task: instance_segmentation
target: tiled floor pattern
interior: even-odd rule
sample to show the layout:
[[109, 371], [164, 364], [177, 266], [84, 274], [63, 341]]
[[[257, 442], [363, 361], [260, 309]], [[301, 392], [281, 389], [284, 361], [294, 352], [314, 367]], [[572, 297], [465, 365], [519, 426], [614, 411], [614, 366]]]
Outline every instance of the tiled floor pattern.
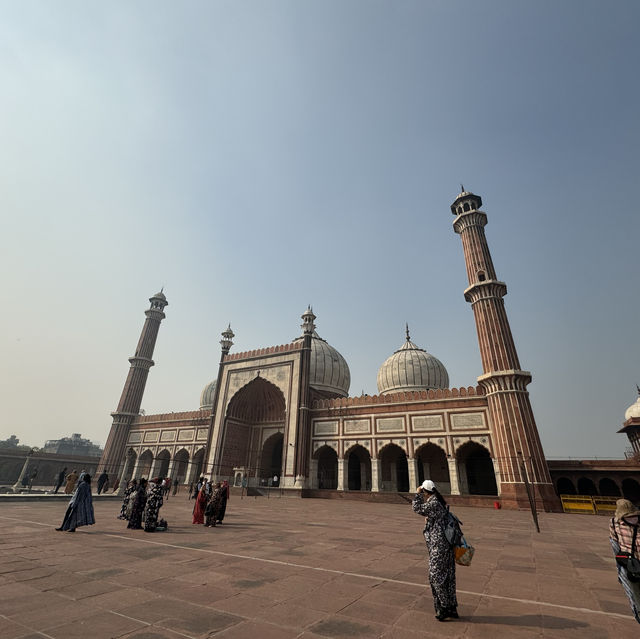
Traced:
[[170, 498], [160, 513], [170, 522], [168, 532], [151, 534], [126, 529], [126, 522], [117, 520], [118, 503], [95, 501], [97, 525], [69, 533], [55, 532], [66, 507], [60, 503], [0, 503], [0, 639], [101, 639], [121, 637], [144, 639], [213, 637], [259, 639], [377, 637], [405, 639], [439, 637], [555, 637], [589, 639], [640, 636], [640, 626], [632, 619], [626, 599], [618, 583], [607, 537], [607, 518], [576, 515], [540, 514], [541, 534], [535, 533], [529, 513], [457, 507], [467, 537], [477, 549], [472, 567], [457, 567], [460, 620], [441, 623], [434, 619], [431, 595], [426, 583], [426, 553], [421, 535], [421, 522], [408, 505], [286, 498], [232, 498], [224, 525], [213, 530], [190, 524], [192, 503], [180, 495]]

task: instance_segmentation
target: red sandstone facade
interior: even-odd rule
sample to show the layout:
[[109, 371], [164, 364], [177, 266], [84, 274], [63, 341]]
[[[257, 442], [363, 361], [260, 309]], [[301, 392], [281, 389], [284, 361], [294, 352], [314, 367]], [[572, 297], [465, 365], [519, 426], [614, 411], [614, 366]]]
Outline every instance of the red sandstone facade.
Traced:
[[[528, 507], [527, 483], [539, 507], [549, 511], [561, 508], [541, 445], [527, 390], [532, 374], [522, 370], [504, 306], [505, 284], [497, 278], [484, 232], [487, 219], [478, 196], [463, 191], [453, 203], [454, 229], [461, 237], [469, 285], [464, 296], [473, 308], [483, 369], [477, 387], [453, 389], [441, 387], [415, 390], [415, 378], [405, 386], [413, 390], [348, 397], [349, 375], [345, 359], [316, 334], [312, 309], [303, 313], [302, 336], [291, 343], [230, 355], [233, 333], [230, 327], [222, 334], [219, 370], [208, 404], [197, 411], [141, 416], [138, 412], [166, 299], [154, 295], [142, 334], [114, 420], [101, 465], [124, 480], [136, 476], [168, 475], [187, 485], [201, 474], [254, 488], [273, 485], [301, 494], [394, 493], [411, 492], [427, 477], [435, 481], [445, 493], [474, 504], [490, 505], [498, 498], [508, 508]], [[443, 365], [410, 341], [407, 328], [407, 343], [396, 353], [438, 366]], [[570, 468], [556, 466], [556, 472], [567, 474]], [[602, 472], [583, 467], [578, 472]]]

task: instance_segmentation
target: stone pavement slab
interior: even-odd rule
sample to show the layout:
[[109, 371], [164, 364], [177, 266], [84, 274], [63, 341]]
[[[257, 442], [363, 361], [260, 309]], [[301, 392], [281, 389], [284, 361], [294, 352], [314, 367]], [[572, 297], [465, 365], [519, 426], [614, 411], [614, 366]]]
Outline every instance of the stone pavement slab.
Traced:
[[290, 498], [231, 498], [224, 524], [214, 529], [191, 525], [192, 502], [179, 496], [164, 504], [161, 514], [170, 523], [168, 532], [151, 534], [126, 529], [126, 523], [116, 519], [120, 505], [114, 501], [95, 501], [97, 525], [69, 533], [56, 532], [67, 504], [63, 502], [0, 502], [0, 639], [116, 639], [208, 639], [212, 637], [262, 639], [372, 637], [410, 639], [414, 637], [517, 638], [539, 637], [591, 639], [640, 636], [617, 578], [609, 545], [606, 518], [561, 514], [540, 514], [541, 534], [535, 533], [529, 513], [456, 507], [466, 535], [477, 551], [471, 567], [457, 567], [460, 620], [441, 623], [434, 619], [421, 521], [408, 505]]

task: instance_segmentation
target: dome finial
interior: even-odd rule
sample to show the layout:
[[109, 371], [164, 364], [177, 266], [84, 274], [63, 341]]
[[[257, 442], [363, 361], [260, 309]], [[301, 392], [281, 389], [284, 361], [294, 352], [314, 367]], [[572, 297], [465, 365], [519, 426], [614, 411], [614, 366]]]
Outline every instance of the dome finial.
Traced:
[[410, 340], [410, 335], [409, 331], [408, 322], [406, 324], [406, 341], [409, 342]]
[[636, 382], [636, 386], [639, 397], [640, 395], [640, 385], [639, 387], [637, 383]]
[[464, 187], [462, 183], [460, 183], [461, 194], [462, 193], [464, 193], [465, 189], [464, 191]]

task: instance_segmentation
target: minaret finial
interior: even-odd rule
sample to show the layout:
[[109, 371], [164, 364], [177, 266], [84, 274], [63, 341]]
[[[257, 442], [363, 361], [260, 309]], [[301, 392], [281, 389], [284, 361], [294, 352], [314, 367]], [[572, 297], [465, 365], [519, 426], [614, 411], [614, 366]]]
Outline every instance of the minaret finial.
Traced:
[[410, 335], [409, 331], [408, 322], [406, 324], [406, 341], [409, 342], [410, 340]]
[[461, 193], [464, 193], [464, 187], [462, 183], [460, 183]]
[[640, 395], [640, 385], [639, 387], [637, 383], [636, 382], [636, 386], [639, 397]]

